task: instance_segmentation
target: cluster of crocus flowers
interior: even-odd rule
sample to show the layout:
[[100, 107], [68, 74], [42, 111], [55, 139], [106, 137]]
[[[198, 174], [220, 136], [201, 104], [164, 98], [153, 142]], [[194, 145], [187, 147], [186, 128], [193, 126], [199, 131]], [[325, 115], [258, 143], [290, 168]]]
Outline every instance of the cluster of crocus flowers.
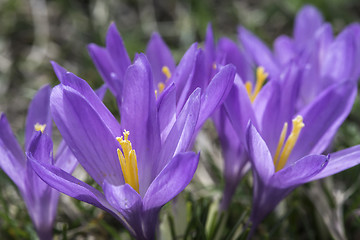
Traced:
[[[272, 155], [275, 156], [282, 130], [288, 124], [298, 115], [304, 117], [305, 130], [299, 134], [299, 146], [294, 145], [294, 153], [288, 153], [290, 158], [323, 153], [329, 145], [337, 130], [350, 111], [356, 95], [356, 81], [359, 77], [359, 24], [351, 24], [334, 39], [330, 24], [324, 22], [320, 13], [313, 6], [306, 6], [301, 9], [296, 18], [294, 33], [294, 38], [283, 36], [278, 37], [274, 44], [274, 51], [270, 50], [262, 41], [243, 27], [239, 28], [239, 46], [231, 40], [223, 37], [219, 39], [217, 44], [214, 40], [211, 25], [208, 26], [205, 42], [205, 52], [207, 68], [229, 64], [236, 66], [237, 73], [234, 84], [226, 101], [212, 117], [220, 139], [225, 163], [224, 171], [225, 185], [224, 194], [221, 209], [226, 210], [241, 178], [249, 168], [247, 164], [251, 158], [248, 151], [247, 128], [249, 120], [265, 141]], [[354, 158], [354, 162], [347, 167], [351, 167], [358, 162]], [[310, 118], [309, 113], [315, 114]], [[211, 73], [217, 70], [211, 69]], [[302, 149], [301, 153], [296, 149]]]
[[[1, 116], [0, 141], [0, 166], [16, 184], [24, 198], [40, 238], [45, 239], [50, 238], [58, 193], [50, 187], [79, 200], [89, 203], [110, 213], [124, 225], [136, 239], [156, 239], [159, 209], [178, 194], [190, 183], [199, 162], [199, 154], [190, 151], [198, 132], [206, 120], [211, 117], [217, 130], [223, 152], [225, 187], [220, 209], [225, 212], [244, 173], [251, 168], [253, 179], [253, 203], [250, 218], [253, 233], [257, 226], [276, 206], [280, 201], [299, 185], [337, 173], [360, 163], [360, 150], [359, 146], [324, 155], [341, 124], [350, 112], [357, 93], [357, 80], [360, 74], [360, 27], [356, 24], [351, 25], [334, 38], [329, 24], [323, 22], [322, 17], [314, 7], [306, 6], [297, 15], [293, 38], [282, 36], [275, 41], [274, 51], [269, 50], [263, 42], [243, 27], [239, 28], [240, 47], [233, 41], [224, 37], [215, 42], [211, 26], [208, 26], [204, 47], [199, 48], [197, 43], [193, 43], [176, 66], [169, 49], [158, 33], [154, 33], [149, 41], [145, 54], [140, 53], [131, 61], [115, 24], [111, 24], [107, 32], [105, 48], [91, 43], [88, 47], [91, 56], [106, 85], [96, 94], [85, 81], [53, 62], [53, 68], [60, 82], [52, 91], [48, 86], [41, 90], [30, 105], [25, 140], [26, 159], [21, 153], [4, 115]], [[121, 119], [120, 123], [103, 104], [101, 98], [107, 87], [117, 100]], [[51, 127], [53, 119], [68, 147], [63, 143], [55, 161], [52, 155]], [[100, 188], [93, 187], [70, 175], [76, 163], [75, 158]]]
[[116, 28], [112, 23], [107, 34], [107, 47], [103, 48], [93, 44], [89, 45], [90, 53], [106, 84], [117, 100], [121, 117], [121, 125], [109, 112], [85, 81], [68, 72], [57, 64], [53, 63], [54, 70], [61, 84], [53, 89], [50, 102], [53, 118], [63, 137], [82, 166], [104, 191], [99, 191], [74, 178], [60, 169], [43, 163], [34, 157], [30, 157], [33, 168], [46, 183], [63, 193], [101, 208], [111, 213], [138, 239], [154, 239], [156, 230], [158, 213], [161, 207], [184, 189], [191, 180], [197, 166], [199, 156], [188, 151], [191, 147], [197, 132], [208, 118], [225, 99], [231, 88], [235, 74], [235, 69], [232, 65], [222, 67], [210, 80], [202, 76], [202, 50], [197, 48], [197, 44], [192, 44], [176, 68], [168, 49], [158, 34], [154, 34], [149, 43], [146, 54], [137, 54], [132, 65]]
[[[352, 24], [334, 39], [323, 31], [332, 27], [328, 24], [323, 24], [321, 15], [312, 6], [306, 6], [298, 14], [295, 28], [295, 41], [283, 36], [276, 42], [274, 55], [259, 39], [244, 28], [239, 29], [240, 43], [243, 47], [243, 52], [238, 48], [236, 54], [249, 61], [236, 70], [238, 74], [233, 87], [223, 107], [227, 117], [215, 117], [215, 124], [219, 130], [220, 139], [225, 141], [225, 146], [235, 135], [230, 131], [224, 136], [223, 127], [230, 124], [237, 136], [236, 143], [232, 148], [223, 148], [225, 160], [232, 163], [237, 161], [228, 157], [237, 157], [239, 168], [227, 179], [226, 162], [225, 163], [225, 180], [239, 182], [246, 161], [250, 160], [254, 180], [252, 213], [250, 219], [254, 230], [267, 214], [272, 211], [279, 202], [296, 187], [306, 182], [326, 177], [349, 168], [359, 163], [359, 147], [355, 147], [327, 155], [321, 155], [329, 146], [337, 130], [350, 112], [356, 96], [359, 60], [354, 54], [359, 51], [359, 25]], [[247, 75], [249, 66], [257, 66], [255, 81]], [[234, 190], [225, 192], [224, 197], [226, 210]], [[231, 53], [224, 51], [221, 60], [225, 63], [230, 63], [234, 59], [226, 57]], [[308, 35], [308, 43], [296, 39]], [[293, 122], [292, 131], [287, 131], [288, 125]], [[307, 28], [315, 22], [316, 28]], [[286, 38], [288, 44], [279, 44]], [[210, 33], [206, 41], [212, 42]], [[236, 48], [225, 47], [236, 52]], [[338, 63], [338, 57], [344, 60]], [[275, 52], [280, 50], [282, 54]]]

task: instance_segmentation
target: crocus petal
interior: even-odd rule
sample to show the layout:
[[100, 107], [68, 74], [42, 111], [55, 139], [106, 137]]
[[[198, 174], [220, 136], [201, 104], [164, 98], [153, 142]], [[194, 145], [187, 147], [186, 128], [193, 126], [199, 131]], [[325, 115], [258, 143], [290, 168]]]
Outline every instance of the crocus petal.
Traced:
[[196, 89], [193, 93], [189, 98], [184, 107], [178, 116], [175, 123], [170, 132], [162, 147], [161, 151], [158, 156], [158, 160], [156, 174], [157, 175], [172, 158], [178, 153], [186, 151], [190, 148], [190, 145], [194, 136], [195, 127], [198, 119], [200, 107], [200, 99], [201, 89]]
[[1, 113], [0, 118], [0, 141], [1, 139], [7, 152], [8, 150], [14, 157], [17, 161], [19, 166], [25, 166], [25, 158], [22, 150], [18, 142], [15, 137], [14, 133], [12, 131], [9, 123], [7, 119], [5, 114]]
[[326, 166], [328, 158], [324, 156], [316, 155], [314, 156], [308, 156], [299, 160], [295, 163], [279, 171], [272, 175], [268, 182], [264, 183], [261, 178], [261, 174], [255, 169], [253, 169], [254, 173], [254, 192], [252, 212], [250, 219], [253, 224], [251, 234], [253, 233], [257, 226], [276, 206], [284, 198], [294, 189], [299, 185], [306, 182], [311, 181], [311, 178], [323, 170]]
[[56, 215], [59, 197], [60, 193], [48, 185], [42, 180], [39, 177], [34, 171], [31, 166], [30, 162], [28, 160], [27, 175], [26, 173], [25, 183], [26, 191], [22, 194], [27, 207], [30, 216], [40, 239], [50, 239], [42, 235], [52, 235], [52, 231]]
[[158, 101], [158, 114], [161, 137], [162, 144], [164, 142], [172, 128], [176, 120], [176, 89], [174, 83], [173, 83], [165, 90], [161, 96]]
[[155, 175], [153, 172], [156, 168], [155, 154], [158, 154], [160, 147], [160, 135], [155, 96], [155, 92], [153, 84], [152, 75], [149, 63], [144, 55], [139, 55], [133, 64], [127, 70], [124, 81], [124, 93], [120, 110], [121, 116], [121, 126], [130, 132], [129, 139], [136, 152], [139, 172], [139, 176], [140, 194], [143, 195]]
[[283, 65], [287, 63], [292, 59], [294, 58], [296, 53], [295, 50], [296, 50], [292, 39], [287, 36], [282, 35], [277, 38], [276, 39], [274, 43], [274, 53], [277, 59], [281, 65]]
[[132, 229], [128, 224], [122, 215], [119, 214], [116, 209], [111, 206], [107, 201], [104, 195], [96, 189], [72, 176], [64, 171], [54, 166], [46, 164], [42, 162], [37, 161], [33, 156], [31, 152], [27, 153], [28, 160], [34, 170], [42, 180], [52, 187], [61, 192], [69, 196], [93, 205], [110, 213], [120, 221], [133, 233], [135, 232]]
[[[85, 99], [80, 93], [67, 86], [60, 85], [54, 88], [51, 97], [51, 109], [54, 120], [58, 128], [64, 139], [80, 163], [100, 186], [105, 178], [110, 182], [119, 184], [123, 182], [121, 171], [120, 164], [116, 159], [118, 159], [116, 150], [119, 146], [116, 137], [116, 132], [110, 130], [108, 122], [104, 120], [104, 116], [100, 113], [108, 111], [104, 105], [102, 111], [96, 111], [89, 102], [89, 99]], [[100, 100], [96, 97], [98, 101], [102, 104]]]
[[265, 185], [268, 183], [271, 177], [275, 172], [275, 170], [272, 157], [268, 148], [265, 142], [261, 137], [257, 130], [250, 122], [247, 128], [247, 137], [248, 151], [252, 164], [254, 170]]
[[355, 45], [352, 33], [350, 31], [346, 31], [346, 32], [339, 35], [331, 45], [328, 50], [326, 56], [325, 55], [323, 65], [321, 71], [321, 77], [329, 78], [328, 82], [339, 82], [344, 81], [349, 79], [352, 73], [355, 57], [354, 53]]
[[56, 63], [57, 62], [51, 61], [52, 66], [55, 73], [59, 81], [61, 82], [63, 81], [63, 77], [68, 71], [64, 68]]
[[296, 44], [300, 49], [313, 37], [315, 33], [321, 26], [323, 22], [323, 18], [320, 12], [314, 7], [310, 5], [307, 5], [302, 8], [298, 13], [296, 17], [294, 31], [294, 37]]
[[[184, 55], [182, 59], [188, 59], [189, 63], [193, 64], [190, 66], [184, 65], [180, 63], [177, 69], [182, 70], [182, 74], [181, 78], [175, 78], [174, 80], [177, 91], [177, 113], [179, 113], [183, 107], [188, 98], [197, 87], [203, 87], [207, 85], [207, 83], [206, 74], [204, 62], [204, 52], [200, 49], [196, 49], [191, 59], [187, 56]], [[191, 53], [190, 48], [185, 55], [189, 52]], [[200, 78], [198, 79], [194, 76], [196, 75]], [[178, 80], [184, 81], [183, 83]], [[203, 73], [202, 75], [201, 77], [201, 73]], [[181, 92], [180, 89], [178, 89], [181, 88]]]
[[191, 46], [186, 52], [180, 61], [180, 62], [176, 68], [173, 75], [173, 82], [175, 83], [177, 94], [177, 102], [179, 102], [179, 98], [180, 98], [184, 91], [184, 88], [187, 83], [189, 83], [188, 79], [190, 78], [194, 68], [195, 63], [198, 50], [197, 47], [197, 43], [195, 43], [191, 45]]
[[103, 100], [104, 97], [106, 93], [107, 89], [107, 85], [105, 84], [102, 85], [102, 86], [95, 90], [96, 95], [100, 98], [99, 99]]
[[307, 44], [306, 48], [301, 51], [297, 60], [299, 64], [302, 74], [302, 79], [298, 82], [301, 82], [300, 96], [297, 104], [298, 110], [306, 106], [312, 102], [318, 95], [321, 90], [326, 87], [333, 83], [333, 80], [326, 77], [325, 78], [321, 77], [321, 69], [323, 65], [328, 54], [328, 50], [331, 45], [333, 41], [333, 36], [331, 24], [325, 23], [317, 30], [314, 36], [312, 41]]
[[130, 59], [127, 53], [121, 37], [114, 23], [112, 23], [109, 28], [107, 33], [106, 40], [106, 48], [100, 47], [94, 44], [90, 44], [88, 48], [90, 55], [94, 62], [100, 74], [112, 93], [118, 98], [122, 95], [123, 81], [124, 76], [127, 68], [131, 63]]
[[296, 105], [299, 98], [299, 92], [301, 81], [301, 72], [297, 64], [292, 61], [284, 67], [283, 73], [280, 78], [281, 83], [280, 83], [282, 90], [281, 95], [281, 99], [279, 115], [279, 121], [282, 129], [284, 123], [286, 122], [290, 123], [296, 111]]
[[296, 144], [289, 158], [288, 162], [292, 162], [307, 154], [320, 154], [327, 148], [340, 125], [350, 112], [356, 96], [357, 89], [355, 84], [351, 82], [347, 82], [338, 84], [326, 90], [310, 105], [299, 114], [303, 116], [303, 121], [305, 125], [301, 132], [297, 142], [302, 144]]
[[257, 127], [257, 124], [252, 104], [249, 98], [245, 88], [244, 84], [237, 74], [235, 77], [234, 83], [229, 93], [227, 98], [224, 102], [225, 109], [234, 128], [240, 139], [243, 144], [246, 142], [245, 137], [246, 128], [249, 120], [252, 120], [253, 124]]
[[328, 162], [328, 157], [321, 155], [310, 155], [298, 160], [292, 164], [287, 166], [283, 169], [275, 173], [270, 179], [269, 184], [275, 188], [288, 188], [300, 185], [307, 182], [311, 181], [314, 176], [318, 174], [324, 169], [325, 169]]
[[194, 67], [193, 72], [187, 81], [189, 82], [184, 89], [182, 94], [185, 99], [187, 99], [196, 88], [199, 88], [204, 89], [208, 86], [210, 79], [206, 76], [207, 71], [206, 73], [205, 59], [204, 61], [205, 56], [204, 52], [200, 49], [199, 49], [196, 55], [196, 59]]
[[281, 118], [280, 114], [273, 114], [278, 110], [281, 103], [280, 91], [280, 87], [278, 81], [271, 81], [266, 84], [256, 98], [253, 104], [255, 110], [256, 118], [259, 124], [259, 130], [268, 147], [273, 155], [277, 145], [277, 141], [280, 135], [281, 130], [282, 126]]
[[352, 33], [355, 46], [354, 61], [352, 75], [351, 73], [350, 79], [355, 80], [355, 81], [359, 79], [360, 75], [360, 24], [358, 23], [352, 23], [354, 24], [350, 24], [344, 31], [346, 30]]
[[185, 153], [180, 153], [175, 156], [169, 163], [159, 174], [154, 180], [149, 187], [143, 199], [144, 206], [144, 210], [155, 209], [161, 207], [173, 198], [183, 190], [190, 182], [194, 174], [198, 164], [199, 159], [199, 155], [191, 152]]
[[6, 114], [1, 114], [0, 119], [0, 167], [12, 180], [16, 184], [20, 190], [24, 190], [23, 179], [24, 173], [26, 166], [25, 155], [24, 157], [23, 152], [12, 131], [5, 115]]
[[257, 66], [263, 66], [268, 73], [270, 78], [277, 76], [279, 72], [279, 68], [278, 64], [269, 48], [259, 39], [249, 31], [242, 27], [238, 28], [239, 35], [239, 39], [244, 48], [246, 53]]
[[98, 114], [108, 126], [114, 134], [121, 134], [120, 126], [118, 122], [114, 117], [110, 111], [106, 108], [97, 94], [93, 90], [86, 82], [86, 81], [69, 72], [67, 72], [63, 77], [62, 85], [70, 87], [76, 91], [85, 98], [88, 102], [95, 110]]
[[53, 145], [52, 141], [49, 136], [38, 131], [33, 136], [30, 142], [28, 143], [30, 144], [27, 152], [31, 152], [34, 158], [41, 162], [48, 164], [53, 164], [53, 155], [52, 148], [53, 150]]
[[121, 213], [121, 214], [132, 227], [136, 233], [137, 238], [141, 239], [142, 233], [141, 215], [142, 211], [142, 200], [140, 196], [131, 186], [127, 184], [123, 185], [118, 185], [118, 186], [107, 183], [107, 181], [104, 181], [103, 189], [106, 199], [117, 211]]
[[315, 35], [315, 38], [316, 46], [318, 49], [318, 55], [319, 61], [321, 64], [324, 60], [324, 59], [326, 56], [328, 49], [331, 45], [334, 40], [333, 39], [333, 34], [332, 25], [328, 23], [324, 23], [317, 31]]
[[122, 83], [120, 79], [121, 76], [117, 76], [114, 69], [112, 60], [107, 50], [94, 44], [89, 44], [88, 46], [88, 50], [91, 57], [96, 67], [104, 81], [108, 86], [110, 91], [115, 95], [113, 96], [120, 96], [122, 92]]
[[50, 103], [49, 105], [50, 99], [51, 88], [48, 84], [40, 89], [34, 97], [30, 104], [26, 121], [25, 132], [25, 149], [27, 149], [29, 145], [30, 139], [35, 131], [34, 126], [37, 124], [46, 124], [44, 132], [50, 136], [52, 131], [52, 121], [50, 111]]
[[[40, 179], [36, 173], [33, 170], [29, 161], [27, 163], [27, 169], [25, 179], [25, 185], [26, 189], [23, 193], [28, 210], [33, 222], [37, 230], [43, 233], [52, 231], [52, 229], [56, 214], [57, 204], [59, 196], [59, 192], [52, 188]], [[36, 132], [29, 143], [28, 151], [32, 154], [34, 158], [43, 163], [51, 165], [53, 161], [52, 152], [53, 145], [49, 136], [40, 132]]]
[[246, 82], [247, 81], [254, 82], [254, 73], [252, 67], [246, 59], [246, 58], [237, 45], [231, 40], [227, 38], [224, 37], [219, 39], [217, 47], [218, 47], [218, 54], [223, 56], [219, 56], [219, 57], [224, 63], [225, 64], [233, 64], [236, 68], [237, 72], [242, 80]]
[[156, 33], [153, 33], [149, 42], [147, 46], [146, 53], [146, 55], [151, 65], [152, 70], [154, 79], [154, 83], [156, 84], [160, 82], [165, 83], [167, 79], [166, 75], [162, 73], [162, 69], [164, 66], [168, 67], [171, 73], [174, 71], [175, 67], [175, 62], [170, 51], [170, 50], [163, 40], [159, 34], [155, 32]]
[[198, 130], [207, 119], [217, 108], [219, 106], [224, 102], [229, 92], [232, 87], [236, 71], [235, 67], [232, 65], [228, 65], [224, 67], [216, 74], [207, 87], [201, 97], [201, 107], [196, 129], [197, 128]]
[[287, 188], [275, 188], [271, 186], [264, 185], [254, 172], [254, 180], [253, 203], [251, 213], [250, 220], [252, 224], [250, 234], [249, 232], [250, 237], [253, 234], [257, 227], [262, 221], [286, 196], [293, 191], [295, 187]]
[[326, 168], [319, 173], [311, 177], [310, 181], [320, 179], [325, 177], [330, 176], [350, 168], [359, 164], [360, 162], [360, 146], [358, 145], [353, 147], [333, 153], [329, 154], [330, 158]]
[[111, 57], [114, 69], [119, 78], [122, 79], [128, 67], [131, 63], [131, 61], [128, 55], [122, 39], [114, 23], [112, 23], [109, 27], [106, 37], [106, 48], [108, 52]]

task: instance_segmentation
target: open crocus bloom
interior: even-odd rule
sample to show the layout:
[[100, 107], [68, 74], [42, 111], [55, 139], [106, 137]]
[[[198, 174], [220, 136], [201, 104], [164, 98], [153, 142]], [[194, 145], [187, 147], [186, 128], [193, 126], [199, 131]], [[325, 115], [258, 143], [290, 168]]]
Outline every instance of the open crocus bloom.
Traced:
[[[331, 142], [337, 130], [350, 111], [356, 95], [356, 86], [353, 81], [337, 84], [327, 89], [313, 102], [293, 117], [291, 130], [289, 117], [279, 106], [284, 106], [280, 103], [267, 104], [268, 110], [273, 112], [264, 115], [259, 125], [258, 130], [251, 124], [247, 127], [246, 134], [247, 149], [252, 166], [254, 180], [253, 197], [253, 204], [251, 218], [254, 230], [264, 217], [273, 210], [280, 201], [296, 187], [306, 182], [326, 177], [354, 166], [360, 163], [360, 146], [332, 153], [327, 156], [319, 155], [325, 151]], [[289, 100], [287, 104], [293, 104]]]
[[161, 134], [159, 125], [160, 119], [158, 109], [160, 102], [156, 100], [155, 93], [150, 66], [145, 56], [140, 54], [126, 71], [123, 84], [120, 113], [121, 117], [121, 125], [98, 98], [86, 82], [58, 66], [55, 66], [61, 84], [55, 87], [51, 95], [51, 109], [54, 120], [61, 134], [80, 163], [89, 174], [98, 184], [102, 188], [102, 192], [82, 182], [60, 169], [40, 161], [29, 151], [29, 158], [35, 171], [49, 185], [70, 196], [98, 207], [112, 214], [138, 239], [154, 239], [157, 223], [157, 218], [160, 208], [184, 189], [192, 178], [198, 163], [199, 155], [191, 152], [184, 152], [189, 148], [198, 119], [200, 107], [200, 89], [196, 89], [190, 96], [179, 114], [174, 117], [174, 121], [165, 137]]
[[[30, 216], [40, 239], [52, 239], [52, 230], [56, 214], [59, 192], [53, 189], [45, 183], [35, 174], [25, 156], [24, 153], [11, 130], [10, 126], [5, 115], [1, 113], [0, 120], [0, 167], [10, 178], [17, 186], [26, 204]], [[72, 172], [76, 166], [77, 161], [63, 141], [59, 146], [56, 158], [54, 159], [47, 154], [52, 148], [51, 138], [46, 144], [38, 142], [37, 134], [51, 136], [52, 128], [52, 122], [49, 105], [49, 101], [51, 90], [51, 86], [44, 86], [35, 96], [29, 107], [25, 131], [25, 151], [32, 151], [39, 161], [52, 165], [62, 169], [66, 172]], [[44, 146], [40, 149], [35, 148], [39, 144]]]
[[[253, 167], [254, 183], [254, 189], [253, 208], [251, 218], [254, 230], [261, 221], [289, 192], [302, 183], [331, 175], [351, 167], [359, 163], [357, 147], [331, 154], [326, 166], [326, 157], [317, 155], [323, 153], [329, 146], [337, 130], [350, 112], [356, 96], [356, 83], [352, 77], [345, 78], [347, 71], [343, 71], [344, 75], [339, 75], [323, 86], [320, 82], [326, 78], [313, 79], [311, 83], [317, 85], [316, 94], [306, 101], [306, 104], [299, 104], [303, 99], [301, 91], [308, 68], [304, 67], [304, 63], [299, 60], [302, 56], [294, 57], [279, 68], [277, 60], [261, 41], [245, 30], [241, 29], [241, 38], [245, 48], [252, 54], [252, 60], [257, 64], [261, 64], [269, 75], [269, 81], [258, 92], [256, 85], [261, 86], [261, 81], [250, 89], [239, 77], [235, 77], [235, 82], [224, 105], [230, 121], [239, 139], [240, 143], [247, 147], [247, 151]], [[309, 167], [308, 172], [295, 171], [291, 169], [299, 167], [303, 168], [302, 160]], [[290, 131], [291, 121], [295, 119], [294, 132]], [[278, 181], [276, 176], [283, 176], [289, 177], [289, 184], [284, 177]], [[266, 146], [266, 150], [259, 152], [259, 146]], [[334, 67], [334, 71], [327, 69], [330, 75], [336, 72]], [[251, 127], [246, 126], [251, 119]], [[306, 157], [310, 155], [316, 155], [316, 157]], [[265, 73], [258, 68], [259, 73]], [[339, 50], [339, 54], [346, 54]], [[346, 33], [353, 37], [356, 35]]]
[[[253, 193], [253, 205], [250, 220], [252, 224], [252, 234], [258, 225], [277, 205], [285, 197], [298, 186], [305, 183], [332, 175], [354, 166], [360, 163], [360, 146], [357, 146], [337, 152], [329, 154], [328, 156], [320, 155], [306, 155], [296, 160], [289, 161], [285, 159], [285, 166], [280, 166], [276, 160], [271, 153], [266, 143], [252, 124], [249, 124], [247, 134], [248, 149], [251, 162], [254, 180]], [[295, 141], [294, 144], [303, 144]]]

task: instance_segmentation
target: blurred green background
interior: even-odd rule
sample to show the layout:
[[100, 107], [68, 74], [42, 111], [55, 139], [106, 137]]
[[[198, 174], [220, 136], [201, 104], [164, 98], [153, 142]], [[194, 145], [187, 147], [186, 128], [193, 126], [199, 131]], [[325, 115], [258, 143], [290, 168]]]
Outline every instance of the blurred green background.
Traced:
[[[159, 32], [170, 47], [177, 61], [193, 41], [203, 42], [207, 24], [212, 22], [216, 38], [224, 35], [236, 40], [237, 26], [242, 25], [254, 32], [270, 46], [275, 38], [281, 34], [291, 35], [296, 12], [307, 3], [313, 4], [323, 13], [325, 20], [332, 23], [335, 34], [351, 22], [360, 21], [360, 0], [316, 0], [312, 1], [296, 0], [209, 1], [203, 0], [166, 1], [128, 0], [123, 1], [83, 0], [74, 1], [36, 0], [0, 0], [0, 112], [5, 112], [18, 138], [22, 141], [27, 107], [35, 92], [44, 84], [59, 84], [48, 61], [53, 60], [88, 81], [94, 89], [103, 83], [87, 52], [87, 44], [92, 43], [104, 45], [105, 34], [110, 23], [115, 22], [123, 38], [130, 57], [146, 49], [146, 45], [153, 31]], [[358, 187], [360, 169], [357, 167], [327, 180], [305, 186], [294, 192], [260, 227], [258, 238], [311, 239], [327, 239], [332, 238], [343, 239], [346, 235], [350, 239], [360, 239], [360, 221], [359, 214], [360, 194]], [[55, 235], [57, 239], [106, 239], [123, 239], [129, 237], [118, 223], [105, 213], [85, 204], [63, 197], [59, 209], [58, 223], [55, 227]], [[0, 239], [37, 239], [25, 208], [14, 186], [4, 173], [0, 173]], [[214, 195], [219, 197], [221, 186], [204, 186], [203, 182], [192, 186], [191, 190], [196, 192], [195, 196], [183, 194], [184, 207], [190, 210], [195, 208], [192, 224], [190, 239], [211, 239], [205, 229]], [[238, 217], [249, 209], [251, 197], [251, 178], [247, 177], [240, 187], [232, 206], [235, 210], [227, 217], [225, 230], [229, 232], [237, 230]], [[338, 149], [360, 143], [359, 114], [359, 101], [336, 139], [334, 148]], [[222, 182], [222, 177], [216, 166], [206, 167], [212, 182]], [[202, 156], [218, 157], [219, 153], [218, 144], [210, 142], [211, 150]], [[165, 206], [165, 225], [172, 222], [171, 218], [174, 208]], [[200, 190], [205, 187], [207, 193], [203, 194]], [[351, 200], [346, 199], [351, 195]]]

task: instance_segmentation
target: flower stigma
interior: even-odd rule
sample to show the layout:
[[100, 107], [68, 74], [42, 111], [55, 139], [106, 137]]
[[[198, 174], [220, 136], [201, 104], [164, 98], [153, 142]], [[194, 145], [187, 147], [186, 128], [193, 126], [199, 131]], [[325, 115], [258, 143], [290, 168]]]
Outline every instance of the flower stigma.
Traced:
[[35, 131], [41, 131], [41, 133], [43, 133], [46, 127], [46, 124], [44, 124], [36, 123], [34, 126]]
[[264, 68], [260, 66], [256, 70], [256, 82], [254, 90], [253, 87], [252, 83], [248, 81], [245, 83], [245, 87], [248, 94], [249, 98], [252, 104], [254, 102], [257, 96], [262, 88], [265, 81], [268, 76], [268, 73], [265, 72]]
[[282, 169], [285, 165], [297, 141], [302, 128], [305, 126], [303, 122], [303, 117], [299, 115], [293, 119], [292, 122], [292, 130], [286, 141], [285, 143], [285, 141], [288, 125], [289, 124], [285, 123], [281, 132], [278, 144], [275, 155], [273, 159], [276, 172]]
[[121, 137], [117, 137], [116, 139], [119, 143], [121, 145], [122, 151], [118, 148], [117, 147], [117, 152], [121, 167], [125, 182], [126, 183], [130, 185], [133, 189], [139, 193], [139, 186], [138, 173], [137, 160], [135, 151], [132, 147], [131, 143], [128, 139], [128, 137], [130, 133], [129, 131], [124, 130], [123, 135], [125, 136]]

